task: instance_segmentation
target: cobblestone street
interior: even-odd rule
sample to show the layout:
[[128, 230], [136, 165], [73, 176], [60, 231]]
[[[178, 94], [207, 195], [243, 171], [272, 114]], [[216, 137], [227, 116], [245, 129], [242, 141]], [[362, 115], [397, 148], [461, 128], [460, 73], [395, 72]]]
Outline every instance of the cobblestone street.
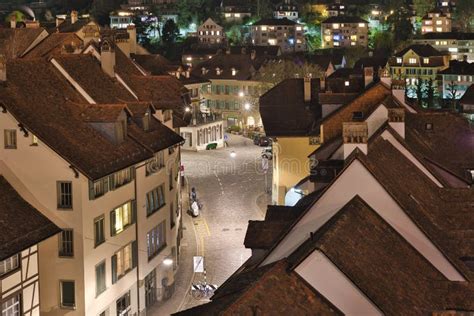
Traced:
[[[204, 256], [208, 282], [220, 286], [252, 253], [244, 247], [243, 243], [247, 227], [248, 221], [262, 219], [266, 205], [270, 200], [270, 195], [265, 193], [265, 176], [261, 168], [261, 152], [263, 148], [253, 145], [251, 140], [231, 134], [228, 148], [209, 151], [182, 153], [182, 162], [185, 168], [185, 174], [190, 188], [195, 186], [198, 198], [203, 205], [200, 216], [193, 219], [188, 214], [184, 214], [183, 224], [184, 228], [184, 234], [180, 266], [176, 281], [176, 290], [172, 298], [148, 311], [152, 315], [165, 315], [192, 307], [207, 302], [194, 300], [189, 294], [189, 289], [192, 282], [197, 282], [203, 278], [201, 273], [193, 274], [192, 257], [196, 255]], [[267, 176], [268, 187], [270, 187], [272, 169], [270, 164]], [[236, 152], [234, 159], [230, 155], [232, 151]]]

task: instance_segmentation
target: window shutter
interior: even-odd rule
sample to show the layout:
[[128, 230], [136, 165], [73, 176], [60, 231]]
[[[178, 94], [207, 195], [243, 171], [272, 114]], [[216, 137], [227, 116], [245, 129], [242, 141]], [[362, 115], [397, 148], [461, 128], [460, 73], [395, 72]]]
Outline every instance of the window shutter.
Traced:
[[111, 210], [110, 217], [110, 232], [111, 236], [115, 236], [116, 233], [115, 228], [115, 210], [113, 210], [112, 212]]
[[109, 176], [109, 190], [111, 191], [115, 189], [115, 179], [114, 174], [113, 174]]
[[133, 268], [137, 267], [138, 259], [138, 247], [137, 242], [136, 240], [132, 242], [132, 266]]
[[131, 169], [130, 171], [131, 177], [132, 182], [136, 177], [136, 171], [135, 167], [131, 167], [130, 169]]
[[132, 223], [136, 223], [137, 217], [137, 204], [136, 200], [132, 200], [131, 204], [132, 208], [131, 211], [132, 209]]
[[89, 180], [89, 200], [94, 200], [95, 198], [94, 184], [93, 181]]
[[111, 259], [112, 273], [112, 284], [115, 284], [117, 281], [117, 256], [115, 255], [113, 255]]

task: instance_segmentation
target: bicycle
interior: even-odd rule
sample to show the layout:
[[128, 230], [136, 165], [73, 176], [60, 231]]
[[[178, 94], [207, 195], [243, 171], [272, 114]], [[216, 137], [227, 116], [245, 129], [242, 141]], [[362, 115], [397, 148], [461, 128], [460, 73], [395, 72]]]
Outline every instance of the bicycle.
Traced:
[[192, 284], [191, 289], [191, 295], [194, 299], [198, 300], [207, 299], [213, 296], [215, 291], [218, 287], [215, 285], [209, 284], [206, 282], [201, 281], [197, 284]]

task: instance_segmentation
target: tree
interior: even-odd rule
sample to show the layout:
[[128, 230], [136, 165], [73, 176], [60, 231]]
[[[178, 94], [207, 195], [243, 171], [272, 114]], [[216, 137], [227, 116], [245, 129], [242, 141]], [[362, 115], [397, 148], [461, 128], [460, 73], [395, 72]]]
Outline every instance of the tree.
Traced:
[[[110, 13], [120, 7], [121, 0], [94, 0], [92, 4], [91, 10], [91, 14], [94, 18], [97, 23], [102, 26], [111, 24], [109, 17]], [[70, 10], [75, 7], [73, 6], [66, 8], [66, 10]]]
[[322, 76], [322, 72], [319, 66], [315, 64], [311, 63], [307, 61], [287, 59], [280, 59], [268, 62], [267, 62], [260, 70], [256, 77], [256, 79], [266, 84], [271, 86], [276, 85], [282, 81], [286, 79], [295, 78], [303, 78], [308, 75], [313, 78], [317, 78]]
[[432, 9], [434, 5], [434, 1], [432, 0], [413, 0], [413, 5], [417, 16], [419, 17], [423, 17], [428, 11]]
[[187, 28], [192, 23], [196, 23], [198, 24], [210, 17], [215, 20], [219, 17], [216, 13], [214, 4], [212, 0], [177, 0], [174, 5], [176, 11], [179, 12], [178, 19], [178, 24], [180, 27]]
[[417, 101], [419, 106], [422, 106], [423, 101], [425, 93], [424, 81], [420, 78], [418, 78], [416, 84], [416, 93]]
[[433, 107], [434, 105], [434, 100], [435, 88], [433, 85], [433, 81], [431, 77], [426, 83], [426, 94], [427, 106], [429, 107]]
[[251, 1], [252, 7], [252, 15], [257, 17], [259, 19], [264, 18], [268, 18], [272, 17], [273, 13], [273, 5], [271, 1], [269, 0], [257, 0], [255, 1]]
[[173, 19], [168, 19], [164, 25], [163, 24], [162, 33], [162, 41], [166, 44], [170, 44], [174, 43], [177, 39], [179, 35], [179, 30], [176, 24]]
[[375, 30], [370, 34], [369, 39], [369, 47], [373, 49], [378, 53], [386, 55], [391, 55], [394, 49], [393, 36], [392, 32], [386, 31]]
[[241, 30], [241, 27], [238, 25], [232, 25], [226, 33], [226, 36], [230, 44], [234, 45], [238, 45], [242, 44], [243, 38]]
[[448, 92], [447, 96], [450, 104], [452, 108], [456, 110], [457, 106], [457, 100], [459, 96], [459, 91], [458, 93], [457, 87], [454, 81], [451, 81], [446, 88], [446, 89]]
[[457, 0], [456, 5], [455, 18], [458, 25], [461, 31], [466, 32], [472, 31], [474, 28], [474, 6], [471, 0]]
[[389, 28], [392, 32], [393, 36], [394, 47], [396, 47], [402, 42], [409, 40], [413, 35], [413, 26], [410, 19], [411, 17], [410, 11], [404, 6], [398, 9], [393, 11], [395, 12], [389, 16], [387, 20]]

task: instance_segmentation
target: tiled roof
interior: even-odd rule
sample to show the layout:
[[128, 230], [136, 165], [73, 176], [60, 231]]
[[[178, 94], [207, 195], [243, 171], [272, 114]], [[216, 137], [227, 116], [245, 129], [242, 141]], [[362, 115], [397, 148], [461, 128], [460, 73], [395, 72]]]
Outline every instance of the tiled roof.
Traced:
[[449, 68], [446, 69], [439, 72], [438, 73], [438, 74], [445, 75], [449, 74], [460, 75], [474, 75], [474, 63], [468, 63], [467, 61], [463, 61], [451, 60], [449, 63]]
[[[239, 80], [249, 80], [254, 75], [255, 71], [258, 67], [257, 60], [252, 60], [249, 55], [239, 54], [230, 54], [222, 53], [214, 56], [210, 59], [203, 62], [198, 65], [192, 70], [192, 74], [206, 79]], [[234, 68], [236, 72], [234, 76], [232, 71]], [[203, 68], [205, 69], [205, 73], [203, 73]]]
[[365, 57], [361, 58], [357, 61], [356, 62], [354, 66], [355, 69], [362, 69], [365, 67], [373, 67], [377, 69], [383, 68], [387, 65], [388, 59], [389, 58], [384, 56], [382, 57], [378, 57], [372, 56], [374, 57]]
[[52, 33], [44, 39], [36, 46], [25, 55], [25, 58], [49, 57], [51, 52], [58, 48], [61, 49], [64, 47], [68, 47], [74, 41], [80, 41], [82, 44], [82, 41], [76, 34], [72, 33]]
[[283, 136], [307, 136], [315, 133], [319, 135], [319, 129], [315, 124], [321, 117], [321, 108], [317, 100], [319, 88], [319, 79], [311, 79], [311, 94], [312, 98], [311, 102], [304, 102], [304, 79], [286, 79], [268, 91], [260, 97], [260, 112], [265, 130], [267, 135], [272, 137]]
[[13, 29], [9, 28], [0, 28], [0, 54], [6, 56], [7, 59], [21, 57], [29, 47], [41, 34], [41, 33], [46, 32], [44, 28], [17, 28]]
[[131, 114], [127, 108], [127, 104], [102, 104], [98, 105], [94, 104], [92, 105], [86, 106], [80, 115], [84, 122], [116, 122], [123, 111], [125, 111]]
[[290, 20], [286, 18], [279, 19], [273, 18], [269, 18], [265, 19], [262, 19], [254, 23], [253, 26], [263, 25], [267, 25], [276, 26], [285, 25], [289, 26], [298, 25], [298, 23], [292, 20]]
[[333, 16], [321, 22], [321, 23], [325, 24], [334, 23], [368, 23], [367, 21], [359, 17], [342, 15], [337, 15], [339, 16]]
[[86, 19], [78, 19], [75, 23], [71, 23], [71, 22], [70, 18], [61, 23], [59, 26], [55, 27], [54, 31], [61, 33], [73, 33], [77, 32], [90, 22], [90, 20]]
[[247, 54], [251, 54], [253, 50], [254, 51], [258, 57], [262, 56], [271, 56], [275, 57], [279, 55], [280, 55], [281, 51], [279, 46], [274, 46], [252, 45], [248, 45], [246, 46], [230, 46], [230, 50], [231, 54], [240, 54], [244, 53]]
[[[153, 121], [152, 128], [149, 132], [142, 131], [139, 136], [133, 122], [129, 123], [129, 136], [121, 143], [117, 145], [108, 140], [98, 131], [89, 125], [80, 114], [90, 105], [74, 89], [51, 63], [44, 60], [34, 59], [30, 60], [20, 60], [8, 63], [8, 86], [0, 88], [0, 96], [8, 111], [30, 131], [72, 165], [89, 178], [94, 180], [153, 157], [154, 152], [167, 148], [183, 140], [171, 130]], [[159, 139], [148, 140], [149, 135]], [[102, 83], [97, 81], [99, 91]]]
[[218, 290], [210, 303], [199, 306], [174, 314], [182, 316], [187, 315], [255, 315], [256, 311], [264, 315], [342, 315], [340, 311], [326, 300], [322, 295], [316, 292], [295, 273], [286, 271], [287, 262], [283, 260], [246, 273], [242, 273], [230, 279]]
[[169, 60], [162, 56], [157, 54], [151, 55], [132, 55], [131, 58], [148, 72], [152, 75], [159, 75], [168, 74], [169, 71], [175, 70], [178, 66], [172, 64]]
[[4, 177], [0, 176], [0, 233], [0, 261], [16, 254], [60, 232], [61, 230], [21, 197]]
[[459, 101], [461, 103], [459, 104], [474, 105], [474, 84], [471, 84]]
[[411, 50], [415, 52], [418, 56], [422, 57], [426, 57], [443, 56], [447, 54], [439, 51], [432, 46], [428, 44], [414, 44], [409, 46], [395, 54], [396, 57], [403, 57], [407, 52]]

